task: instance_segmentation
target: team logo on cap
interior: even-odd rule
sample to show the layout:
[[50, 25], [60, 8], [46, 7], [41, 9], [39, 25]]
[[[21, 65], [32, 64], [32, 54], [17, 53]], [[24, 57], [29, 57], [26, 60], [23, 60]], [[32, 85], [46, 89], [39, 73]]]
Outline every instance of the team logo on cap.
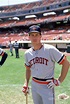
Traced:
[[33, 27], [32, 30], [36, 30], [36, 27]]

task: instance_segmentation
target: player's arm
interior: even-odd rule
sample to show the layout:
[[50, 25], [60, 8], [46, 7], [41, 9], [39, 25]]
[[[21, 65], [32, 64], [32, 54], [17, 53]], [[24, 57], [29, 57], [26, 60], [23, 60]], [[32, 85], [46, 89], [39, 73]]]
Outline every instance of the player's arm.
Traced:
[[53, 61], [59, 63], [57, 64], [62, 65], [62, 67], [60, 75], [58, 79], [60, 82], [61, 83], [62, 83], [66, 76], [69, 68], [69, 63], [65, 54], [64, 54], [54, 47], [53, 47], [50, 52], [51, 57]]
[[[54, 77], [53, 81], [50, 81], [49, 85], [48, 83], [48, 88], [53, 88], [55, 86], [59, 86], [64, 80], [68, 72], [69, 67], [69, 63], [65, 55], [60, 52], [60, 51], [53, 47], [52, 50], [51, 52], [50, 50], [50, 55], [52, 60], [55, 62], [56, 62], [61, 65], [62, 65], [61, 71], [59, 76], [56, 80]], [[54, 53], [55, 53], [55, 54], [54, 55]]]
[[26, 80], [28, 86], [28, 84], [31, 76], [31, 72], [30, 68], [28, 69], [26, 69]]
[[67, 59], [65, 57], [65, 59], [62, 63], [62, 67], [60, 75], [58, 79], [60, 82], [61, 83], [62, 83], [66, 76], [68, 72], [69, 67], [69, 63]]
[[25, 95], [29, 92], [29, 87], [28, 86], [31, 75], [31, 72], [30, 67], [29, 67], [25, 65], [26, 67], [26, 78], [25, 82], [23, 86], [23, 90], [21, 91], [23, 91]]
[[2, 57], [0, 63], [1, 67], [3, 65], [8, 55], [7, 53], [3, 51], [1, 54]]
[[[64, 80], [68, 72], [69, 67], [69, 63], [65, 56], [64, 56], [63, 60], [59, 63], [62, 64], [62, 67], [60, 75], [59, 75], [58, 79], [53, 79], [53, 81], [50, 81], [49, 85], [48, 83], [48, 88], [52, 88], [51, 89], [55, 86], [59, 86]], [[48, 79], [48, 81], [49, 81], [49, 80]]]

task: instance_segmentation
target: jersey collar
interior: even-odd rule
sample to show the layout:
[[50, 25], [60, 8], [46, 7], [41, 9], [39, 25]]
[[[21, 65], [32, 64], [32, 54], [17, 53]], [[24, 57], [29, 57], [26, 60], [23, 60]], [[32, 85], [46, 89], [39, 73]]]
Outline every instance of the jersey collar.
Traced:
[[[40, 48], [37, 50], [39, 50], [43, 47], [43, 43]], [[33, 51], [37, 51], [33, 48], [35, 47], [32, 47]]]

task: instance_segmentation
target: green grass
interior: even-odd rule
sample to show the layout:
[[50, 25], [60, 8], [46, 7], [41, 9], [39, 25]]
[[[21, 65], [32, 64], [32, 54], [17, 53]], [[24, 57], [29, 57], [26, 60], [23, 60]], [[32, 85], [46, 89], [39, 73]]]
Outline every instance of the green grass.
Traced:
[[[14, 56], [10, 56], [9, 50], [6, 50], [7, 54], [8, 52], [8, 57], [6, 61], [2, 67], [0, 67], [0, 104], [25, 104], [26, 99], [25, 98], [24, 94], [22, 92], [22, 87], [24, 83], [25, 78], [25, 74], [24, 59], [24, 51], [22, 50], [20, 50], [20, 58], [18, 59], [15, 58], [15, 54], [14, 52]], [[69, 82], [70, 78], [70, 71], [69, 69], [69, 73], [68, 73], [66, 78], [64, 82], [62, 83], [60, 87], [56, 87], [55, 90], [56, 94], [55, 92], [56, 96], [56, 104], [70, 104], [70, 99], [64, 100], [58, 100], [58, 95], [62, 93], [65, 93], [70, 96], [70, 80]], [[59, 77], [58, 76], [60, 72], [61, 66], [60, 66], [56, 64], [55, 71], [56, 75], [55, 73], [55, 77]], [[28, 104], [33, 104], [32, 99], [31, 91], [28, 97]], [[68, 57], [68, 60], [70, 60], [70, 57]]]

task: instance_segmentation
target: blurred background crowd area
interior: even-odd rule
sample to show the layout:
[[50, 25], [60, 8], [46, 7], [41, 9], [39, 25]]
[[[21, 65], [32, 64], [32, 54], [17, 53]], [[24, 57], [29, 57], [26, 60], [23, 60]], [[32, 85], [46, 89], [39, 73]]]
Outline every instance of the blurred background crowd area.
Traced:
[[30, 26], [34, 24], [39, 25], [41, 27], [42, 35], [42, 40], [46, 41], [49, 40], [65, 40], [69, 41], [70, 39], [70, 0], [38, 0], [38, 1], [27, 3], [18, 4], [14, 5], [0, 6], [0, 46], [2, 45], [7, 46], [10, 40], [13, 41], [17, 40], [18, 41], [29, 41], [28, 32], [29, 25]]

